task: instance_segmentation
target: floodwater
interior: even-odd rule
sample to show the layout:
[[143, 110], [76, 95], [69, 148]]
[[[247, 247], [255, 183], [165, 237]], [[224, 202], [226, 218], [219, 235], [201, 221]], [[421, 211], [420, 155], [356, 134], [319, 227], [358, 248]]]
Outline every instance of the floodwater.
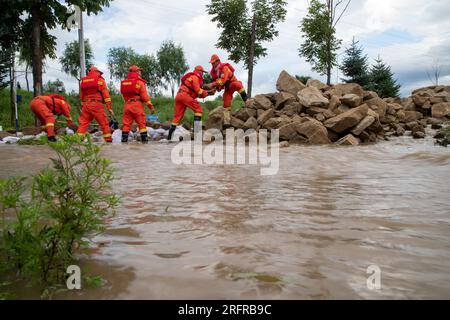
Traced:
[[[450, 149], [434, 146], [432, 139], [415, 141], [408, 136], [375, 145], [347, 148], [294, 146], [280, 150], [280, 172], [274, 176], [261, 176], [259, 166], [175, 166], [171, 160], [171, 146], [162, 144], [105, 146], [104, 155], [112, 160], [119, 179], [114, 184], [114, 190], [122, 199], [117, 215], [107, 221], [107, 232], [94, 238], [91, 253], [82, 257], [82, 267], [106, 279], [104, 287], [67, 294], [61, 298], [104, 299], [413, 299], [450, 299]], [[0, 146], [0, 178], [36, 172], [48, 163], [50, 153], [46, 147]], [[381, 269], [381, 290], [369, 290], [367, 268], [374, 265]]]

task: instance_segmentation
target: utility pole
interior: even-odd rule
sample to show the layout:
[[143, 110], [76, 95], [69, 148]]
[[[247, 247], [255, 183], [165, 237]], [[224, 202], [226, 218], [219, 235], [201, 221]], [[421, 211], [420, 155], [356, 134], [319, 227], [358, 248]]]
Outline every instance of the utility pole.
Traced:
[[83, 17], [83, 13], [80, 8], [77, 7], [79, 14], [79, 31], [78, 29], [79, 37], [80, 56], [80, 60], [81, 78], [86, 76], [86, 68], [85, 51], [84, 36]]
[[15, 52], [13, 52], [11, 58], [11, 69], [10, 73], [11, 87], [11, 109], [14, 109], [11, 115], [11, 120], [15, 119], [14, 120], [15, 127], [16, 131], [16, 136], [18, 136], [20, 130], [19, 125], [18, 115], [17, 100], [17, 90], [16, 88], [17, 84], [17, 80], [15, 66]]

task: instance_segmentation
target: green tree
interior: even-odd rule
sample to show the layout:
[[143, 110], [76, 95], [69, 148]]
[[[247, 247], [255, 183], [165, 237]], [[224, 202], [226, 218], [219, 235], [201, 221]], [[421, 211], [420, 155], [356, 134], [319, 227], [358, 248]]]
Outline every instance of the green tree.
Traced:
[[[63, 53], [59, 60], [65, 73], [77, 79], [80, 84], [81, 78], [80, 55], [80, 48], [79, 41], [74, 41], [69, 43], [66, 43], [64, 52]], [[89, 38], [84, 40], [85, 46], [85, 52], [86, 66], [90, 66], [93, 65], [93, 61], [94, 57], [91, 46], [89, 42]]]
[[298, 80], [304, 84], [307, 85], [305, 84], [309, 81], [307, 80], [313, 79], [309, 76], [301, 76], [297, 75], [295, 76], [297, 80]]
[[65, 87], [63, 82], [61, 80], [57, 79], [54, 81], [49, 81], [44, 85], [43, 90], [44, 92], [49, 93], [66, 93]]
[[375, 60], [376, 64], [372, 66], [369, 75], [369, 83], [367, 87], [368, 90], [375, 91], [381, 98], [394, 97], [398, 97], [401, 86], [397, 82], [394, 78], [394, 75], [391, 70], [391, 67], [385, 64], [380, 57]]
[[302, 21], [300, 27], [304, 41], [299, 50], [300, 56], [304, 57], [313, 67], [312, 69], [322, 75], [327, 75], [327, 84], [331, 86], [331, 72], [333, 67], [337, 65], [337, 51], [340, 47], [342, 41], [336, 37], [336, 26], [349, 6], [351, 0], [347, 0], [344, 8], [340, 11], [339, 7], [344, 4], [343, 0], [335, 2], [332, 0], [327, 0], [323, 3], [318, 0], [311, 0], [308, 10], [308, 14]]
[[118, 80], [122, 80], [127, 77], [129, 68], [132, 65], [138, 65], [142, 70], [142, 78], [147, 81], [147, 85], [149, 89], [150, 94], [154, 95], [158, 92], [158, 88], [162, 86], [159, 65], [157, 60], [154, 55], [141, 55], [137, 53], [131, 48], [120, 47], [116, 47], [109, 50], [107, 58], [108, 60], [107, 65], [112, 77]]
[[32, 62], [34, 95], [38, 95], [42, 93], [42, 76], [44, 51], [43, 50], [43, 30], [47, 31], [53, 29], [59, 26], [65, 26], [67, 20], [70, 15], [69, 6], [76, 5], [80, 7], [82, 11], [92, 14], [96, 14], [101, 11], [103, 6], [108, 6], [111, 0], [76, 0], [54, 1], [26, 0], [21, 1], [14, 1], [15, 5], [21, 13], [25, 13], [26, 19], [30, 19], [31, 23], [31, 32], [26, 34], [25, 38], [30, 41]]
[[276, 24], [285, 20], [286, 12], [286, 1], [280, 0], [253, 0], [248, 7], [245, 0], [211, 0], [211, 2], [207, 7], [208, 14], [212, 16], [212, 21], [217, 23], [218, 28], [222, 30], [216, 45], [218, 48], [226, 50], [229, 54], [229, 58], [236, 63], [243, 62], [248, 72], [248, 87], [247, 92], [250, 98], [252, 93], [253, 71], [258, 59], [267, 55], [267, 50], [262, 44], [272, 40], [279, 35], [276, 29]]
[[363, 87], [367, 87], [369, 80], [368, 74], [369, 72], [368, 59], [367, 55], [363, 55], [363, 48], [358, 46], [358, 42], [353, 38], [352, 42], [349, 48], [346, 48], [345, 54], [346, 55], [340, 68], [346, 78], [342, 80], [347, 83], [355, 83], [359, 84]]
[[0, 52], [0, 89], [2, 89], [6, 88], [9, 84], [10, 83], [9, 76], [11, 61], [11, 52], [8, 50], [3, 50], [3, 48]]
[[189, 67], [187, 64], [182, 46], [181, 45], [177, 45], [171, 41], [164, 41], [161, 46], [157, 53], [157, 56], [159, 64], [161, 78], [164, 80], [166, 87], [170, 87], [173, 98], [175, 94], [175, 88], [180, 82], [182, 75], [187, 71]]

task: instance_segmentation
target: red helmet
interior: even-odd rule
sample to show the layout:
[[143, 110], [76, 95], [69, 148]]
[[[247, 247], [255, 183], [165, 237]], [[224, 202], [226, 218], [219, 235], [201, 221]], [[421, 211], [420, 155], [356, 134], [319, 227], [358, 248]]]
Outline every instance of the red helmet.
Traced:
[[202, 66], [196, 66], [195, 69], [195, 71], [202, 73], [206, 73], [206, 72]]
[[91, 67], [89, 71], [90, 72], [97, 72], [101, 74], [102, 74], [104, 73], [97, 68], [98, 67], [92, 66]]
[[67, 102], [65, 98], [62, 96], [58, 94], [48, 94], [49, 97], [53, 99], [57, 99], [62, 100], [66, 102]]
[[141, 70], [141, 68], [137, 67], [139, 66], [134, 65], [129, 68], [129, 72], [140, 72]]
[[220, 61], [220, 59], [218, 55], [217, 54], [213, 54], [210, 61], [208, 62], [211, 63], [211, 64], [217, 62], [215, 61]]

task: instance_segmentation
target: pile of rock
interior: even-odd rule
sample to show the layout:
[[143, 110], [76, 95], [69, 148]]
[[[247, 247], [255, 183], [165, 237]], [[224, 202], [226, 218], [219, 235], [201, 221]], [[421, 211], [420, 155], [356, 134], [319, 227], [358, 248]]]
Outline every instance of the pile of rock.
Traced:
[[386, 140], [392, 136], [401, 136], [410, 131], [415, 138], [424, 138], [427, 126], [432, 125], [436, 129], [443, 123], [450, 114], [450, 86], [429, 87], [414, 91], [412, 97], [406, 99], [394, 98], [381, 99], [375, 92], [365, 90], [357, 84], [340, 84], [332, 86], [328, 86], [316, 80], [309, 80], [306, 86], [286, 72], [282, 70], [277, 83], [278, 92], [258, 95], [248, 101], [245, 107], [232, 114], [221, 107], [214, 109], [205, 124], [205, 129], [215, 128], [221, 130], [231, 128], [248, 130], [249, 129], [279, 129], [281, 140], [295, 143], [320, 144], [355, 145]]

